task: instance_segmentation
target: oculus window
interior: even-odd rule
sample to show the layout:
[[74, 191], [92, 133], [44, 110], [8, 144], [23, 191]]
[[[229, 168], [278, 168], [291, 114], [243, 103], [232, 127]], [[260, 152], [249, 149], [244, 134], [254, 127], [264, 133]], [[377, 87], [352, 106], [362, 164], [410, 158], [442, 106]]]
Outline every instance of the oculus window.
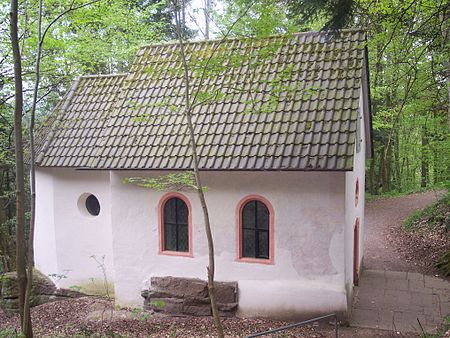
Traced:
[[185, 252], [189, 252], [189, 209], [186, 203], [180, 198], [176, 197], [172, 197], [165, 202], [163, 206], [163, 250], [166, 251]]
[[88, 213], [93, 216], [98, 216], [100, 212], [100, 205], [99, 201], [95, 195], [90, 194], [86, 199], [85, 202], [85, 206]]

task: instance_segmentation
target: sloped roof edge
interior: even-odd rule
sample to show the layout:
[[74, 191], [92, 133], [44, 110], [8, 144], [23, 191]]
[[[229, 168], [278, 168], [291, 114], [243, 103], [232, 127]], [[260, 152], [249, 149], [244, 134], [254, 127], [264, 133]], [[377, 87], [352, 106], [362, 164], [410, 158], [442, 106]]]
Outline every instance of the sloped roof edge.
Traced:
[[[270, 38], [282, 39], [291, 38], [289, 45], [294, 44], [293, 51], [285, 49], [273, 59], [267, 60], [269, 66], [257, 69], [259, 78], [275, 72], [275, 76], [288, 66], [299, 70], [287, 80], [292, 86], [303, 87], [292, 99], [281, 98], [272, 112], [260, 115], [253, 113], [249, 117], [242, 113], [246, 99], [240, 96], [237, 106], [233, 109], [236, 98], [208, 105], [203, 112], [197, 111], [198, 116], [196, 130], [202, 170], [283, 171], [352, 171], [357, 107], [364, 73], [365, 33], [359, 30], [343, 30], [340, 38], [336, 38], [324, 32], [307, 32], [284, 35], [276, 35]], [[172, 61], [172, 68], [177, 66], [169, 52], [178, 46], [176, 42], [141, 47], [137, 55], [130, 73], [125, 74], [81, 76], [55, 111], [59, 110], [58, 118], [48, 134], [43, 151], [38, 154], [38, 164], [47, 167], [67, 167], [97, 170], [187, 170], [191, 168], [189, 150], [185, 143], [184, 132], [185, 124], [179, 113], [168, 114], [167, 121], [138, 122], [141, 113], [152, 115], [162, 100], [175, 97], [183, 91], [183, 83], [176, 80], [167, 63]], [[60, 132], [59, 138], [55, 135], [65, 114], [76, 120], [87, 116], [97, 109], [102, 111], [101, 129], [91, 141], [89, 152], [81, 148], [86, 146], [83, 137], [91, 132], [89, 123], [74, 123], [65, 125], [67, 130]], [[120, 77], [123, 82], [107, 93], [114, 96], [114, 100], [108, 107], [108, 117], [104, 118], [106, 112], [98, 95], [92, 100], [92, 92], [96, 92], [97, 80]], [[201, 51], [218, 42], [225, 44], [232, 42], [239, 48], [242, 41], [261, 40], [257, 38], [232, 38], [224, 40], [212, 40], [186, 43]], [[230, 72], [235, 72], [240, 78], [259, 79], [244, 66], [235, 66]], [[318, 48], [302, 49], [302, 37], [311, 37], [308, 43], [324, 45], [325, 52]], [[329, 61], [324, 53], [334, 48], [337, 53]], [[92, 79], [92, 85], [83, 88], [79, 87], [80, 81]], [[145, 65], [149, 63], [157, 64], [158, 73], [150, 71]], [[319, 88], [308, 99], [303, 93], [311, 88]], [[209, 86], [214, 89], [218, 78], [209, 79]], [[73, 94], [78, 88], [81, 92], [73, 103]], [[76, 143], [69, 141], [72, 136], [78, 137]], [[269, 95], [264, 88], [258, 95]], [[208, 109], [214, 113], [206, 117]]]

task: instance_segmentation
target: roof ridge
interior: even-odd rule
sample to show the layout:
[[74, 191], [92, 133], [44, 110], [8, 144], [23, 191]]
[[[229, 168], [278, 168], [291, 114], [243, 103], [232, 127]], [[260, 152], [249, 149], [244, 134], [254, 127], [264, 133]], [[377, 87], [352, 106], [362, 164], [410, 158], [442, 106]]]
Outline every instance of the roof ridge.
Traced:
[[[230, 42], [248, 39], [255, 39], [260, 40], [286, 37], [293, 36], [307, 36], [321, 34], [329, 34], [334, 32], [330, 30], [331, 31], [309, 31], [289, 33], [284, 33], [274, 34], [267, 36], [261, 37], [251, 36], [247, 36], [235, 37], [237, 36], [222, 38], [212, 39], [208, 40], [188, 41], [183, 42], [185, 45], [198, 44], [210, 44], [215, 42], [226, 41]], [[164, 47], [177, 45], [180, 42], [174, 41], [163, 42], [159, 43], [151, 44], [146, 44], [140, 47], [139, 50], [151, 47]], [[349, 28], [345, 29], [338, 30], [339, 32], [348, 33], [352, 32], [356, 33], [359, 32], [364, 33], [367, 31], [363, 28]]]

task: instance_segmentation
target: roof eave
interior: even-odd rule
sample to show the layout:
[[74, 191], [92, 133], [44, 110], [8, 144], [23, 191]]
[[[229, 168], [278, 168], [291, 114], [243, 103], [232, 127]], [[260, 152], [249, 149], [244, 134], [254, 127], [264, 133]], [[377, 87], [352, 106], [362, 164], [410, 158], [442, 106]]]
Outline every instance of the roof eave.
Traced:
[[[240, 168], [226, 169], [204, 168], [198, 169], [202, 172], [344, 172], [353, 171], [353, 167], [348, 168], [288, 168], [278, 169], [274, 168], [264, 169], [256, 169], [248, 168], [250, 169]], [[113, 168], [111, 167], [101, 168], [83, 167], [69, 166], [39, 166], [39, 168], [58, 168], [73, 169], [83, 171], [153, 171], [189, 171], [193, 169], [179, 168]]]
[[365, 131], [366, 153], [366, 159], [373, 158], [374, 152], [373, 138], [372, 117], [372, 108], [370, 88], [370, 75], [369, 68], [368, 49], [367, 44], [364, 49], [364, 60], [363, 58], [364, 66], [363, 64], [362, 88], [364, 104], [364, 111]]

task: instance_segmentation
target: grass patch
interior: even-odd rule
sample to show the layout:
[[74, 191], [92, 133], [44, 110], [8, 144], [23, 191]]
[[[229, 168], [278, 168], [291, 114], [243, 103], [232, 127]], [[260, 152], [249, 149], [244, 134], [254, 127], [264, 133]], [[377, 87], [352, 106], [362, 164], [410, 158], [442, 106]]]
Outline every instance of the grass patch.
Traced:
[[73, 285], [69, 288], [75, 291], [79, 291], [88, 295], [100, 296], [104, 297], [109, 295], [109, 297], [114, 298], [114, 284], [108, 281], [106, 286], [103, 280], [92, 278], [91, 277], [89, 282], [78, 285]]
[[421, 210], [415, 212], [404, 222], [404, 227], [408, 234], [409, 241], [405, 243], [405, 247], [410, 248], [414, 248], [416, 258], [423, 257], [429, 257], [428, 264], [433, 266], [444, 276], [450, 276], [450, 193], [447, 192], [439, 201]]
[[436, 333], [437, 334], [429, 334], [425, 333], [421, 335], [421, 338], [437, 338], [444, 337], [446, 333], [450, 330], [450, 316], [446, 316], [443, 321], [441, 325], [438, 329]]
[[447, 231], [450, 231], [450, 225], [448, 221], [448, 213], [450, 209], [450, 194], [448, 193], [443, 197], [436, 203], [429, 206], [424, 209], [413, 212], [409, 218], [404, 222], [404, 227], [408, 230], [415, 228], [423, 227], [434, 228], [438, 226], [445, 226]]
[[24, 336], [20, 334], [20, 332], [15, 329], [11, 329], [13, 328], [9, 329], [0, 329], [0, 338], [15, 338], [24, 337]]
[[368, 192], [365, 193], [366, 200], [372, 200], [382, 198], [393, 198], [403, 196], [405, 196], [416, 193], [421, 193], [433, 190], [439, 191], [442, 190], [450, 190], [450, 184], [448, 183], [438, 183], [436, 184], [431, 186], [425, 187], [420, 187], [408, 189], [402, 191], [394, 190], [388, 192], [384, 192], [377, 194], [371, 194]]

